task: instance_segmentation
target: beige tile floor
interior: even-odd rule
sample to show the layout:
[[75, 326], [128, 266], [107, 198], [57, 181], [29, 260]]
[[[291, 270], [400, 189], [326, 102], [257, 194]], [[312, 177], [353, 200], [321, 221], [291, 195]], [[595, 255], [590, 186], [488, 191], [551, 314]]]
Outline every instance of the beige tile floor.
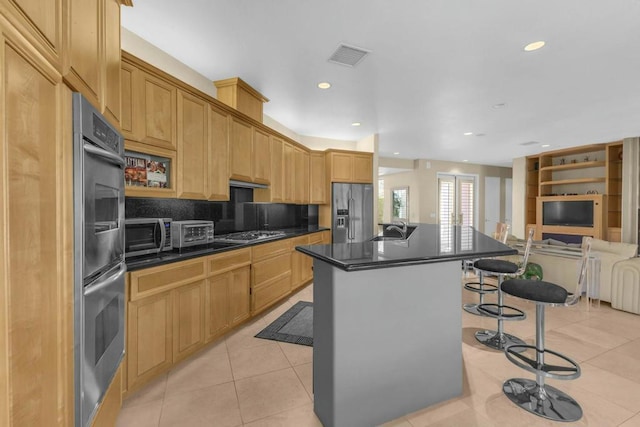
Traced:
[[[230, 333], [218, 342], [179, 365], [124, 401], [117, 427], [200, 426], [295, 427], [322, 426], [313, 411], [312, 378], [312, 351], [310, 347], [258, 339], [253, 336], [299, 300], [312, 301], [312, 284], [264, 315]], [[568, 393], [582, 405], [585, 414], [580, 421], [568, 425], [603, 427], [609, 426], [640, 427], [640, 316], [615, 310], [605, 303], [588, 311], [585, 303], [575, 307], [547, 309], [546, 328], [547, 347], [565, 354], [580, 363], [583, 375], [574, 381], [548, 381], [553, 385]], [[474, 333], [481, 328], [495, 329], [495, 320], [471, 315], [461, 310], [463, 330], [464, 391], [462, 396], [410, 414], [385, 424], [386, 427], [459, 426], [488, 426], [531, 427], [557, 424], [530, 414], [516, 407], [502, 394], [501, 383], [509, 377], [534, 377], [509, 362], [502, 352], [490, 350], [475, 341]], [[506, 303], [525, 309], [529, 316], [525, 321], [506, 323], [506, 331], [533, 343], [535, 333], [535, 313], [533, 305], [507, 296]], [[463, 302], [475, 302], [477, 295], [463, 290]]]

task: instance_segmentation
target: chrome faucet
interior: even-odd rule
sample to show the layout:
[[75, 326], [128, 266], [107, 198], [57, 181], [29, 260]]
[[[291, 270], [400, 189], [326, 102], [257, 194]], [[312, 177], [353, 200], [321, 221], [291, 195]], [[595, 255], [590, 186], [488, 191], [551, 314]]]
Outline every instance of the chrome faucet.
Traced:
[[[406, 222], [402, 221], [399, 221], [387, 227], [386, 230], [395, 230], [399, 232], [400, 232], [402, 238], [406, 240], [407, 230], [407, 226]], [[402, 228], [398, 227], [399, 226], [395, 224], [398, 224], [402, 226]]]

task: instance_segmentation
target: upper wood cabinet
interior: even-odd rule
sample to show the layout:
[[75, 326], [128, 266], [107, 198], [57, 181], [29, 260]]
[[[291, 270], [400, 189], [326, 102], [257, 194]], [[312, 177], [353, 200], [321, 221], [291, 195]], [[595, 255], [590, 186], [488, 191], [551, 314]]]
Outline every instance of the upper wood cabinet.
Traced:
[[283, 151], [284, 151], [283, 161], [284, 165], [283, 167], [284, 175], [284, 201], [287, 203], [294, 203], [295, 201], [295, 148], [292, 144], [285, 142]]
[[208, 200], [228, 201], [230, 197], [229, 178], [229, 120], [228, 115], [216, 107], [209, 106], [209, 134], [208, 157]]
[[104, 23], [104, 38], [102, 59], [104, 74], [102, 81], [103, 87], [103, 95], [101, 101], [101, 111], [111, 122], [116, 124], [120, 123], [121, 109], [121, 45], [120, 4], [120, 0], [103, 0], [103, 11], [104, 19], [100, 21]]
[[148, 73], [141, 71], [139, 75], [140, 107], [138, 111], [134, 110], [133, 121], [134, 132], [139, 137], [138, 141], [163, 148], [176, 149], [176, 134], [177, 120], [176, 113], [177, 89], [174, 85]]
[[235, 117], [231, 117], [229, 131], [230, 135], [229, 139], [230, 145], [230, 178], [249, 182], [253, 182], [253, 170], [252, 166], [253, 160], [253, 129], [251, 125]]
[[207, 188], [208, 184], [209, 163], [208, 154], [208, 123], [209, 119], [208, 104], [203, 100], [179, 90], [178, 95], [178, 120], [177, 125], [178, 129], [177, 172], [177, 197], [182, 198], [207, 200], [209, 192]]
[[63, 35], [62, 16], [63, 11], [62, 0], [9, 0], [1, 3], [2, 12], [7, 14], [13, 25], [26, 37], [30, 44], [52, 64], [59, 72], [61, 68], [61, 56]]
[[275, 137], [271, 137], [271, 144], [271, 202], [284, 202], [284, 172], [283, 168], [284, 164], [284, 142], [282, 139]]
[[330, 182], [365, 183], [372, 183], [373, 179], [373, 158], [371, 153], [345, 151], [341, 150], [327, 150], [326, 166]]
[[73, 88], [81, 92], [96, 108], [100, 108], [101, 85], [100, 81], [101, 77], [100, 44], [102, 38], [100, 34], [100, 0], [66, 0], [67, 6], [67, 13], [65, 27], [66, 45], [64, 51], [64, 76]]
[[271, 161], [270, 170], [271, 171], [270, 184], [269, 188], [265, 189], [254, 189], [254, 202], [270, 202], [277, 203], [288, 202], [284, 196], [285, 175], [284, 168], [284, 148], [285, 142], [280, 138], [272, 135], [270, 138], [271, 153], [270, 157]]
[[121, 64], [120, 76], [121, 88], [121, 107], [120, 124], [122, 133], [125, 139], [134, 140], [138, 140], [138, 138], [134, 131], [133, 122], [134, 111], [138, 112], [139, 104], [134, 105], [134, 101], [138, 101], [139, 97], [137, 93], [135, 93], [137, 87], [135, 83], [138, 78], [139, 71], [135, 66], [123, 61]]
[[253, 182], [265, 184], [269, 184], [271, 179], [271, 147], [269, 134], [257, 128], [254, 128], [253, 139]]
[[309, 204], [309, 153], [297, 147], [294, 149], [295, 167], [295, 195], [294, 202], [297, 204]]
[[115, 125], [119, 127], [120, 102], [120, 2], [116, 0], [65, 0], [67, 5], [63, 19], [64, 37], [63, 72], [64, 78], [71, 87], [80, 92]]
[[269, 184], [271, 179], [271, 147], [269, 134], [236, 117], [231, 117], [230, 126], [230, 178], [246, 182], [251, 182], [263, 184]]
[[122, 101], [121, 114], [121, 129], [125, 139], [140, 142], [157, 147], [176, 151], [177, 145], [177, 86], [159, 76], [146, 71], [140, 67], [130, 55], [126, 54], [123, 58], [120, 72]]
[[309, 204], [327, 204], [327, 182], [326, 177], [325, 154], [322, 152], [311, 152], [310, 155], [309, 189], [310, 187]]

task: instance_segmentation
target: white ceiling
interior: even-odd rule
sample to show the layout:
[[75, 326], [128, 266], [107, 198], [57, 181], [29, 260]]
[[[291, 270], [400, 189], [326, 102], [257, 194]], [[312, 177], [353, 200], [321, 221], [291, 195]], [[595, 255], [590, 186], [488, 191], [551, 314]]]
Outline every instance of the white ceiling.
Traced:
[[[422, 158], [510, 166], [512, 158], [571, 146], [612, 141], [640, 134], [640, 0], [284, 0], [134, 0], [134, 8], [122, 8], [122, 25], [213, 81], [238, 76], [269, 98], [263, 112], [300, 135], [355, 141], [377, 132], [381, 157]], [[372, 51], [354, 68], [328, 63], [328, 59], [341, 42]], [[548, 44], [536, 52], [523, 52], [525, 44], [542, 39]], [[326, 80], [333, 86], [324, 92], [315, 85]], [[485, 136], [463, 136], [465, 132], [481, 133]], [[363, 123], [359, 128], [350, 125], [355, 121]]]

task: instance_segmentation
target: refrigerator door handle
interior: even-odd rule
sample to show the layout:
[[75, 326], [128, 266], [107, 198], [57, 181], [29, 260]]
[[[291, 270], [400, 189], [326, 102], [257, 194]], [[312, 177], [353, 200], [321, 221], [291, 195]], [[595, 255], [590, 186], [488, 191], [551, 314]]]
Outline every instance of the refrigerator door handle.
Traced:
[[348, 238], [352, 241], [355, 237], [355, 218], [353, 214], [353, 205], [355, 204], [355, 200], [353, 198], [349, 198], [348, 202], [349, 216]]

